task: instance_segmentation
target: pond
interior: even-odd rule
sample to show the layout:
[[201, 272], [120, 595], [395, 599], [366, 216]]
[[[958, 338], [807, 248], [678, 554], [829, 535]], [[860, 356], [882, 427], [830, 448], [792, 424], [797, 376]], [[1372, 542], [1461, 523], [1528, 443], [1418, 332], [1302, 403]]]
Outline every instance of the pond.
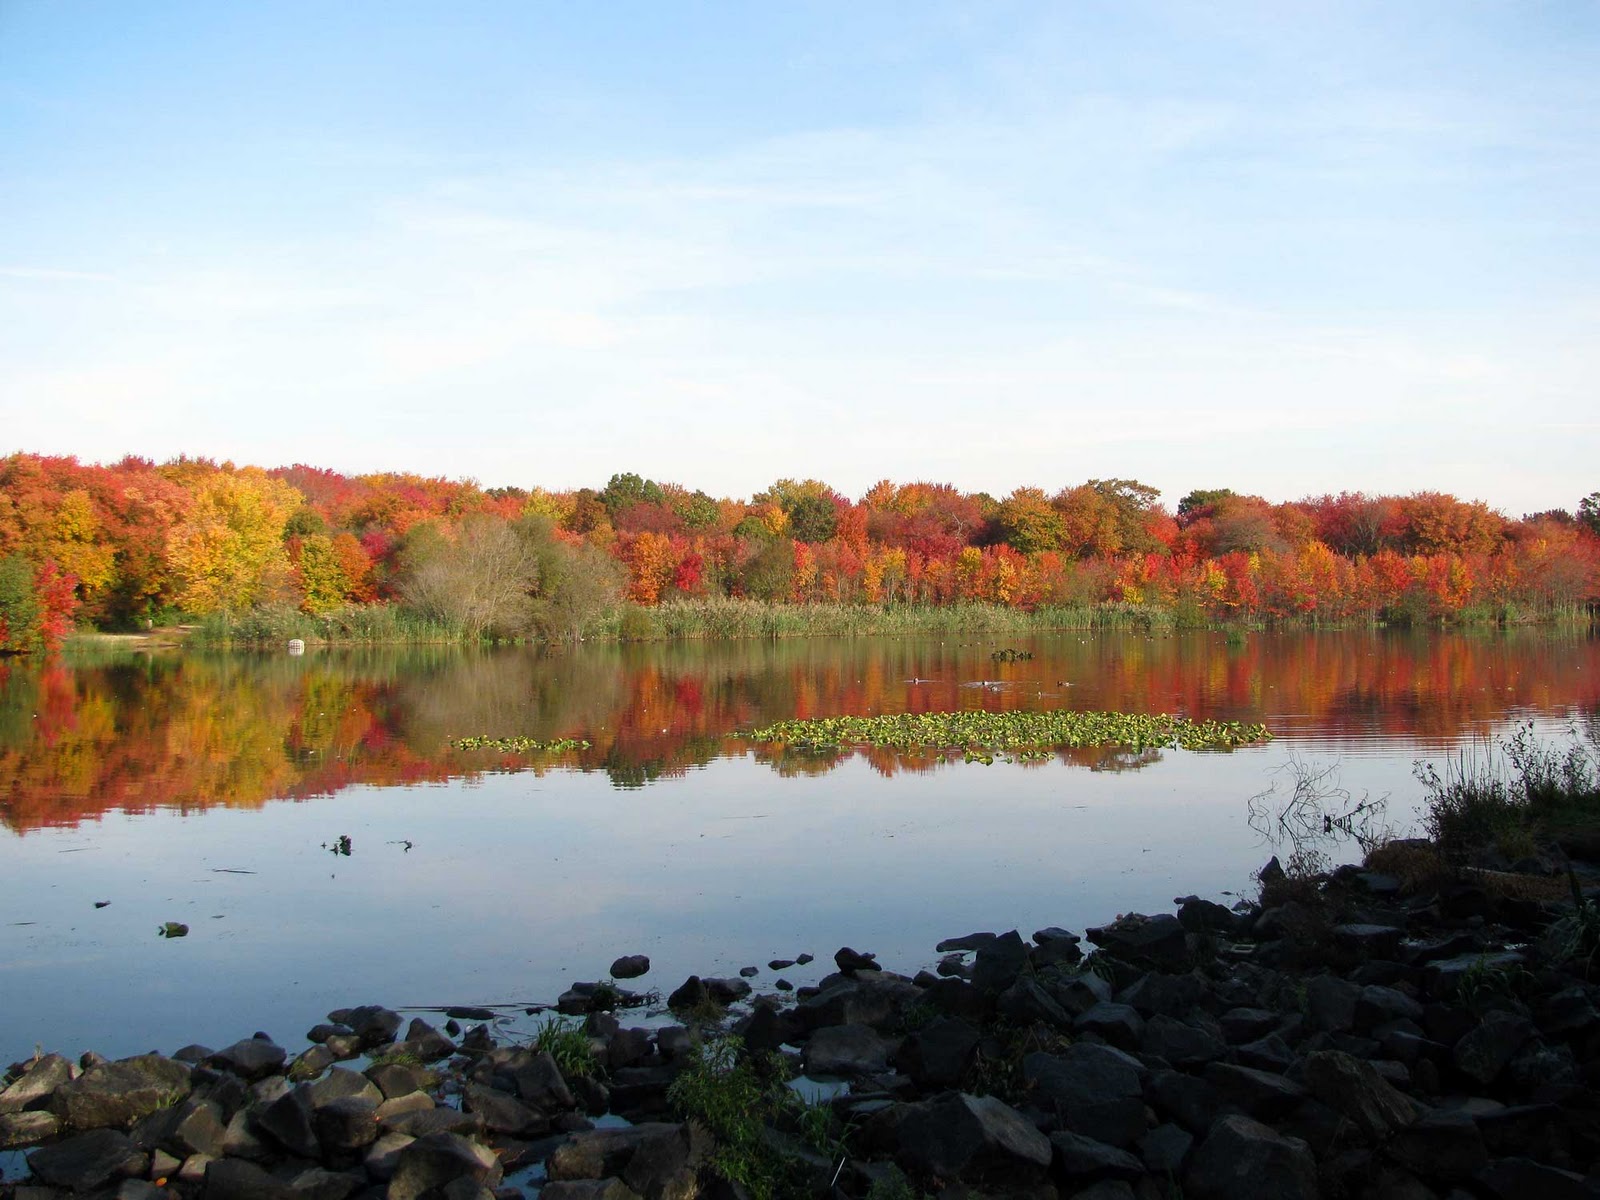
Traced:
[[[649, 954], [654, 969], [637, 985], [671, 991], [689, 974], [726, 975], [757, 965], [761, 989], [775, 981], [767, 960], [813, 953], [819, 961], [781, 974], [796, 985], [816, 981], [846, 943], [902, 971], [933, 964], [938, 940], [979, 930], [1095, 925], [1129, 910], [1169, 910], [1176, 895], [1253, 895], [1253, 873], [1269, 855], [1290, 853], [1273, 818], [1300, 779], [1320, 774], [1330, 811], [1388, 799], [1363, 813], [1369, 828], [1413, 829], [1420, 792], [1412, 763], [1472, 751], [1528, 720], [1551, 738], [1600, 714], [1600, 642], [1588, 633], [1516, 632], [1466, 635], [1371, 632], [1049, 636], [1017, 641], [916, 639], [584, 646], [559, 652], [367, 648], [289, 654], [133, 656], [99, 665], [0, 665], [0, 1063], [44, 1049], [117, 1055], [231, 1041], [263, 1029], [288, 1046], [336, 1006], [546, 1005], [574, 981], [601, 979], [619, 954]], [[1062, 708], [1265, 722], [1274, 740], [1228, 752], [1101, 748], [985, 763], [880, 748], [822, 754], [740, 739], [736, 733], [791, 716]], [[454, 747], [475, 735], [585, 739], [587, 747], [551, 755]], [[1307, 847], [1338, 862], [1360, 856], [1353, 842], [1332, 837]], [[169, 921], [189, 927], [183, 938], [157, 936]]]

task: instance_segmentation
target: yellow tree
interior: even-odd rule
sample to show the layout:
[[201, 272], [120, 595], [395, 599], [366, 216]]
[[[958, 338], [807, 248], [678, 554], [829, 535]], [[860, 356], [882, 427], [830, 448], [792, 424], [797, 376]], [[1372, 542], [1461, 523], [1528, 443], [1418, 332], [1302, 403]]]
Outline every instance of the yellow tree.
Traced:
[[178, 584], [179, 605], [192, 613], [231, 612], [246, 608], [269, 595], [287, 574], [288, 564], [282, 541], [287, 518], [304, 502], [298, 490], [254, 467], [201, 473], [189, 484], [193, 502], [188, 514], [169, 532], [166, 560]]
[[330, 538], [325, 534], [312, 534], [301, 540], [295, 566], [303, 598], [301, 605], [302, 610], [314, 616], [320, 616], [338, 609], [344, 602], [350, 586], [341, 557]]

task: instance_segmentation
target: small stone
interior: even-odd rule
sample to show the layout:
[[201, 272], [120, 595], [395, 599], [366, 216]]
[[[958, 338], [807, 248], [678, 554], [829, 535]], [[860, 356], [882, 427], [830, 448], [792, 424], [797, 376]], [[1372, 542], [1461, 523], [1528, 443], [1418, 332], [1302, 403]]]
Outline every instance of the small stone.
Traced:
[[650, 969], [650, 960], [647, 955], [639, 954], [620, 956], [611, 964], [610, 973], [616, 979], [632, 979], [645, 975]]

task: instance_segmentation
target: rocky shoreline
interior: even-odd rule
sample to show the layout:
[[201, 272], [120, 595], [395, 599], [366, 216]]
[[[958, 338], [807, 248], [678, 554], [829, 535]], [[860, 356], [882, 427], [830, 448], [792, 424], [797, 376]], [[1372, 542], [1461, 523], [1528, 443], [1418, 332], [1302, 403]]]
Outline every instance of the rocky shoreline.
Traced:
[[[453, 1011], [440, 1028], [374, 1005], [341, 1010], [308, 1033], [309, 1048], [294, 1056], [261, 1033], [218, 1051], [198, 1046], [115, 1061], [42, 1055], [12, 1067], [0, 1092], [0, 1148], [27, 1149], [25, 1177], [0, 1185], [0, 1200], [159, 1200], [516, 1200], [538, 1190], [546, 1200], [692, 1200], [696, 1197], [833, 1196], [909, 1200], [921, 1195], [1233, 1200], [1362, 1197], [1541, 1200], [1600, 1196], [1600, 907], [1574, 877], [1444, 869], [1427, 844], [1408, 842], [1325, 876], [1287, 878], [1273, 861], [1262, 873], [1262, 899], [1229, 907], [1188, 896], [1170, 914], [1126, 915], [1099, 929], [970, 934], [941, 944], [939, 970], [905, 977], [846, 947], [819, 986], [757, 994], [746, 978], [688, 979], [666, 1001], [672, 1024], [629, 1025], [631, 994], [615, 983], [649, 971], [642, 955], [617, 959], [609, 981], [573, 986], [558, 1005], [574, 1022], [545, 1040], [499, 1038], [485, 1011]], [[792, 1070], [850, 1085], [811, 1107], [794, 1101], [781, 1079]]]

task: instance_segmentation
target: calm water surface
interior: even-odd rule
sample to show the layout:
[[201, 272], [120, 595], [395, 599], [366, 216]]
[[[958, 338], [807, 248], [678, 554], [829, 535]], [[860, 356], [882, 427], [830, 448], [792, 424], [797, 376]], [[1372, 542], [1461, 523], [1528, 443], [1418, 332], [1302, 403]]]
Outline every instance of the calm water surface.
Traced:
[[[1168, 908], [1176, 895], [1250, 893], [1252, 872], [1271, 853], [1288, 853], [1250, 824], [1251, 796], [1286, 797], [1296, 770], [1332, 769], [1352, 800], [1390, 796], [1384, 821], [1404, 832], [1416, 818], [1412, 762], [1472, 749], [1530, 719], [1553, 738], [1600, 715], [1600, 642], [1587, 634], [1478, 634], [1252, 634], [1240, 646], [1218, 634], [1061, 636], [1014, 642], [923, 639], [588, 647], [562, 653], [363, 650], [265, 656], [138, 658], [101, 666], [0, 665], [0, 1063], [44, 1048], [118, 1055], [199, 1041], [216, 1046], [263, 1029], [289, 1045], [331, 1008], [370, 1001], [402, 1006], [550, 1003], [571, 981], [601, 978], [616, 955], [643, 951], [656, 965], [642, 983], [670, 991], [689, 973], [732, 974], [808, 950], [821, 961], [786, 978], [812, 982], [844, 943], [904, 970], [931, 963], [938, 939], [975, 930], [1096, 924], [1124, 911]], [[1043, 763], [972, 764], [875, 752], [816, 757], [753, 746], [731, 735], [762, 721], [796, 715], [1059, 706], [1266, 721], [1276, 740], [1229, 754], [1080, 750]], [[450, 749], [450, 738], [474, 734], [585, 737], [591, 749], [550, 759]], [[1031, 662], [995, 663], [1002, 644], [1033, 651]], [[156, 936], [166, 920], [190, 925], [182, 940]], [[1339, 861], [1357, 854], [1349, 844], [1313, 847]]]

